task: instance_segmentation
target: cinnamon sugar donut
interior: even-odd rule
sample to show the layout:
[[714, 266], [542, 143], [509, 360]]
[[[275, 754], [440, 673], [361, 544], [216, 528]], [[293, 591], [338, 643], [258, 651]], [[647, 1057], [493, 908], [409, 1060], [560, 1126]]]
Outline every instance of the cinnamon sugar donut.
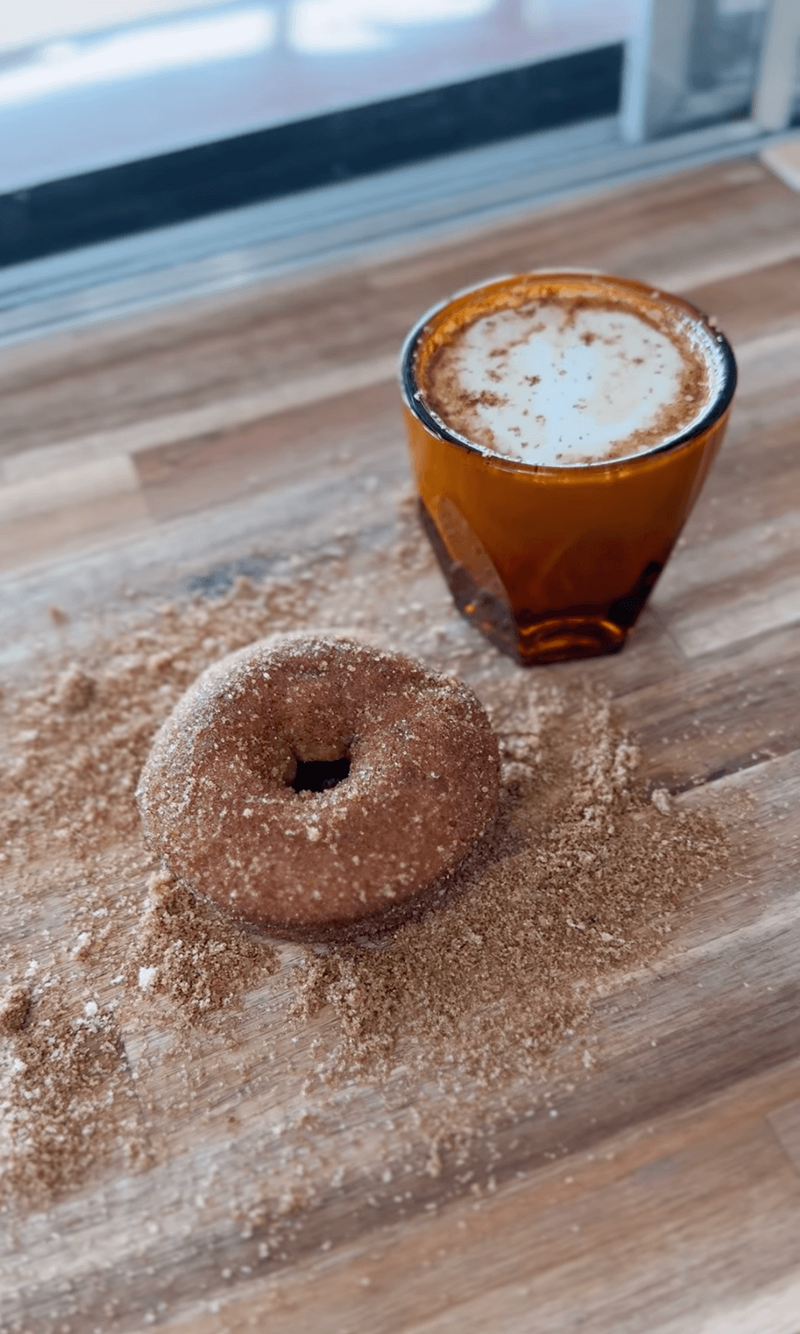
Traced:
[[139, 782], [137, 798], [148, 841], [177, 879], [249, 924], [286, 937], [333, 938], [392, 926], [426, 903], [492, 819], [498, 803], [499, 748], [482, 706], [465, 684], [441, 676], [410, 659], [332, 636], [265, 640], [230, 655], [204, 673], [180, 701], [157, 736]]

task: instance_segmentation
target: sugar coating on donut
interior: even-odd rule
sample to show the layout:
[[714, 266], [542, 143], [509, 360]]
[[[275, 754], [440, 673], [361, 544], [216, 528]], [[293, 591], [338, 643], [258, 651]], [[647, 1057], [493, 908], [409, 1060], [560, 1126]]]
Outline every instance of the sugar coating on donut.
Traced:
[[[441, 883], [491, 822], [498, 803], [499, 759], [497, 742], [482, 706], [466, 685], [410, 659], [347, 639], [297, 636], [280, 641], [264, 640], [228, 656], [202, 674], [158, 733], [140, 779], [136, 796], [148, 841], [177, 879], [246, 922], [275, 934], [322, 939], [394, 924], [418, 909], [431, 887]], [[301, 775], [332, 774], [323, 790], [302, 790]]]

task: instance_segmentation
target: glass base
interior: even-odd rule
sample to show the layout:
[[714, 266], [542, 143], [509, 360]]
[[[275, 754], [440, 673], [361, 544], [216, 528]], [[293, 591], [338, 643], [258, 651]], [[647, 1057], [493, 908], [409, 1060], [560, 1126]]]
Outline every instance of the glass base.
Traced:
[[[580, 659], [616, 653], [623, 648], [631, 629], [662, 566], [647, 567], [639, 586], [630, 596], [602, 608], [578, 607], [564, 609], [563, 613], [552, 611], [539, 616], [523, 611], [515, 614], [510, 605], [491, 592], [479, 587], [465, 566], [452, 559], [424, 503], [420, 500], [420, 513], [423, 526], [433, 548], [457, 608], [500, 651], [524, 666], [529, 666]], [[608, 611], [619, 613], [617, 620], [609, 619]]]
[[506, 608], [488, 594], [477, 591], [466, 602], [450, 586], [458, 609], [491, 642], [503, 653], [513, 658], [522, 666], [531, 666], [582, 659], [616, 653], [624, 647], [629, 631], [600, 616], [591, 614], [554, 616], [537, 621], [522, 628], [511, 622]]
[[566, 616], [541, 621], [519, 631], [518, 643], [515, 655], [524, 665], [532, 665], [586, 658], [619, 652], [627, 640], [627, 631], [602, 617], [582, 616]]

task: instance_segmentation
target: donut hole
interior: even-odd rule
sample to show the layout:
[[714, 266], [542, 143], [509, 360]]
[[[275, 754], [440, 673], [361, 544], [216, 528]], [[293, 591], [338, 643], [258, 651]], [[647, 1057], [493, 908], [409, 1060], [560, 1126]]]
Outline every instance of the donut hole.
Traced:
[[304, 760], [298, 757], [296, 761], [296, 770], [293, 780], [288, 784], [297, 794], [305, 792], [319, 793], [337, 786], [348, 777], [351, 764], [349, 752], [333, 760]]

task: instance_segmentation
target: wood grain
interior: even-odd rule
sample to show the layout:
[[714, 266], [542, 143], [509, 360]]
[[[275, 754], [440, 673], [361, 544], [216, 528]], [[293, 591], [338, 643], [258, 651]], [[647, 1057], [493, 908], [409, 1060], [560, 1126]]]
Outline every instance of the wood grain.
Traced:
[[[103, 624], [198, 588], [222, 589], [237, 570], [289, 571], [292, 558], [331, 560], [344, 540], [365, 579], [396, 533], [398, 504], [409, 483], [392, 365], [402, 336], [421, 311], [454, 288], [498, 272], [543, 265], [594, 265], [677, 287], [718, 317], [739, 353], [742, 380], [729, 438], [672, 560], [627, 648], [618, 657], [548, 668], [552, 680], [591, 679], [611, 692], [641, 745], [646, 780], [671, 789], [680, 805], [735, 810], [741, 845], [731, 870], [709, 886], [654, 968], [623, 978], [596, 1003], [596, 1069], [578, 1075], [568, 1049], [534, 1116], [499, 1121], [470, 1147], [469, 1173], [445, 1152], [438, 1176], [428, 1171], [430, 1151], [392, 1087], [359, 1086], [327, 1121], [302, 1129], [313, 1041], [331, 1042], [330, 1015], [275, 1040], [288, 981], [248, 993], [237, 1047], [212, 1032], [175, 1044], [165, 1029], [122, 1018], [122, 1038], [140, 1135], [153, 1160], [136, 1174], [117, 1161], [43, 1213], [14, 1216], [0, 1250], [1, 1334], [177, 1329], [209, 1334], [250, 1330], [440, 1334], [450, 1330], [606, 1334], [798, 1334], [800, 1330], [800, 687], [800, 400], [796, 372], [800, 340], [800, 200], [761, 165], [744, 159], [548, 209], [398, 260], [199, 302], [34, 347], [4, 350], [0, 360], [5, 412], [0, 479], [0, 658], [8, 675], [33, 674], [40, 654], [79, 649]], [[408, 648], [436, 625], [448, 636], [454, 669], [511, 672], [453, 612], [436, 569], [417, 568], [391, 612]], [[49, 929], [54, 949], [74, 928], [52, 888], [32, 903], [6, 896], [5, 939], [27, 943]], [[305, 1154], [323, 1185], [301, 1206], [295, 1169]], [[365, 626], [389, 613], [364, 599]], [[72, 619], [56, 626], [47, 611], [55, 603]]]
[[4, 396], [3, 454], [143, 421], [247, 393], [260, 393], [284, 383], [396, 353], [407, 331], [423, 310], [455, 289], [495, 273], [580, 264], [642, 277], [683, 291], [699, 287], [704, 273], [718, 271], [723, 259], [740, 281], [753, 267], [760, 271], [775, 264], [775, 246], [797, 246], [800, 200], [757, 162], [733, 162], [532, 213], [474, 239], [444, 240], [426, 255], [318, 278], [311, 284], [297, 280], [190, 306], [82, 334], [79, 338], [55, 337], [49, 358], [46, 346], [3, 350], [0, 373]]
[[769, 1114], [769, 1122], [776, 1134], [781, 1145], [800, 1174], [800, 1101], [796, 1101]]
[[[795, 1334], [799, 1285], [796, 1225], [800, 1188], [764, 1119], [772, 1102], [790, 1094], [798, 1073], [796, 1067], [741, 1084], [735, 1097], [725, 1094], [683, 1115], [659, 1118], [625, 1137], [605, 1141], [601, 1152], [574, 1153], [561, 1163], [478, 1200], [456, 1204], [440, 1215], [386, 1232], [334, 1264], [319, 1256], [279, 1283], [256, 1285], [247, 1299], [223, 1298], [219, 1317], [195, 1315], [191, 1328], [207, 1334], [223, 1325], [234, 1334], [255, 1328], [264, 1320], [278, 1334], [295, 1329], [304, 1321], [323, 1332], [413, 1330], [415, 1334], [471, 1329], [511, 1331], [534, 1328], [548, 1334], [567, 1329], [675, 1334], [686, 1329]], [[657, 1236], [660, 1249], [642, 1241]]]

